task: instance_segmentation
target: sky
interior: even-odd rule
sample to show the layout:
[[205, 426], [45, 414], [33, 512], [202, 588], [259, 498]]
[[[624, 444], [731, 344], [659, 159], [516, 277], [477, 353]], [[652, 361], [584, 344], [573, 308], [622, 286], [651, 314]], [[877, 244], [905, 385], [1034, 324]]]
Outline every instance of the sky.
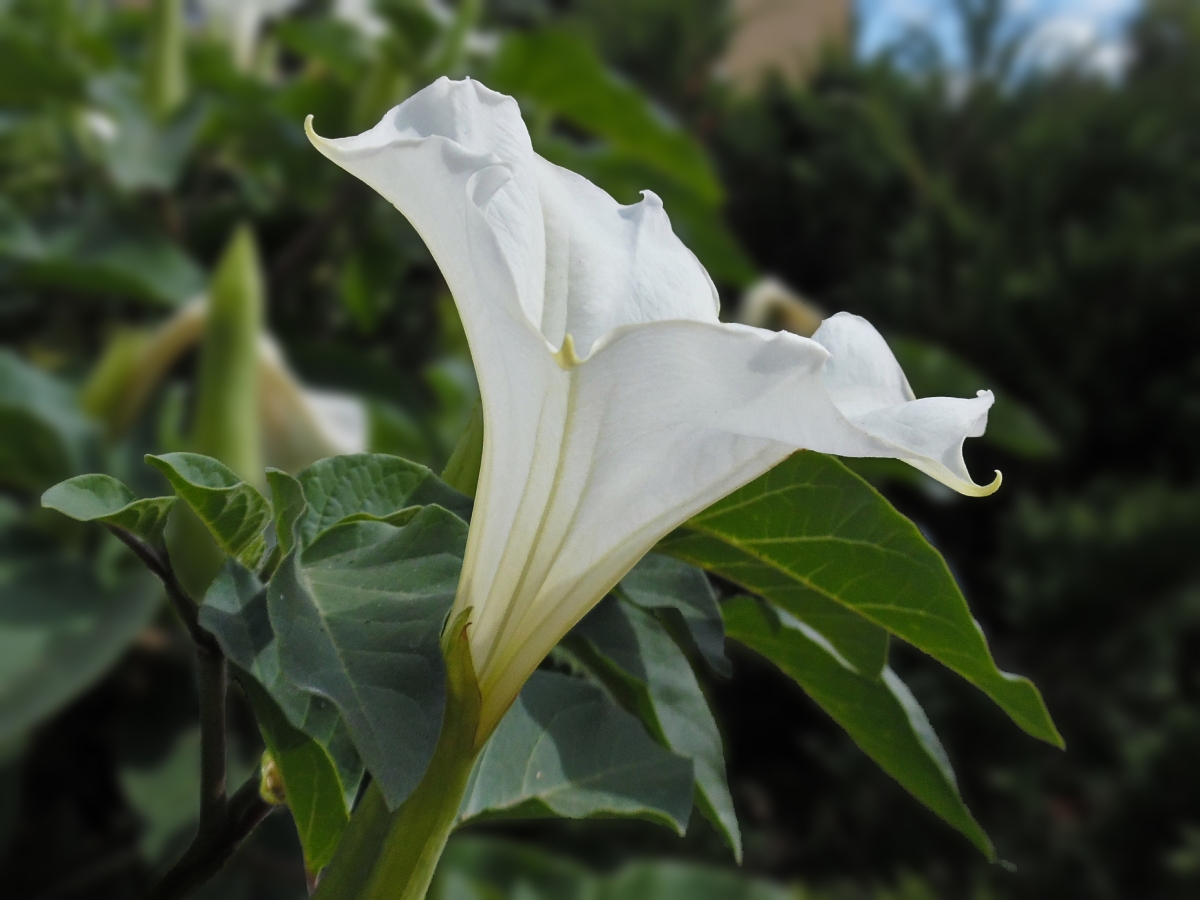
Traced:
[[[1034, 64], [1047, 65], [1073, 58], [1107, 75], [1120, 74], [1128, 55], [1120, 38], [1121, 25], [1137, 8], [1139, 0], [1007, 0], [1010, 15], [1030, 28], [1029, 58]], [[860, 51], [870, 57], [915, 25], [935, 34], [950, 62], [962, 58], [961, 42], [958, 36], [952, 0], [858, 0], [860, 28], [859, 37]]]

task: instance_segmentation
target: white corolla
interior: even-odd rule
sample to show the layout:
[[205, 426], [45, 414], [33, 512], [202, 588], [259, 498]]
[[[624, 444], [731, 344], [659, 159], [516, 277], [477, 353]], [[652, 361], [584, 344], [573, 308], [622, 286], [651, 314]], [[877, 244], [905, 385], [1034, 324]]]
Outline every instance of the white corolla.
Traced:
[[623, 206], [585, 179], [536, 155], [515, 101], [472, 81], [439, 80], [387, 113], [376, 127], [356, 137], [328, 140], [307, 131], [320, 152], [379, 192], [404, 214], [424, 239], [450, 287], [464, 323], [481, 389], [485, 428], [482, 467], [455, 611], [473, 608], [470, 645], [484, 699], [480, 735], [488, 735], [545, 655], [664, 534], [802, 448], [846, 456], [898, 458], [964, 494], [987, 495], [1000, 483], [981, 488], [972, 481], [961, 456], [964, 438], [982, 434], [993, 397], [916, 399], [884, 339], [863, 319], [843, 313], [826, 320], [811, 339], [718, 321], [718, 296], [705, 269], [675, 235], [659, 198], [647, 190], [638, 204]]

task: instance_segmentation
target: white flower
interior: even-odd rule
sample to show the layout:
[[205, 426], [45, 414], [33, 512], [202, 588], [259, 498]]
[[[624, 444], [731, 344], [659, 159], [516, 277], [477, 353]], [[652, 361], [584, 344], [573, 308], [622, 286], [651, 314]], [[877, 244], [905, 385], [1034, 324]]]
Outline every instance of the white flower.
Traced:
[[718, 321], [718, 296], [704, 268], [673, 233], [659, 197], [646, 191], [638, 204], [622, 207], [592, 183], [535, 155], [515, 101], [470, 80], [455, 83], [443, 78], [392, 110], [370, 132], [336, 141], [309, 135], [320, 152], [380, 192], [408, 218], [428, 245], [457, 301], [477, 370], [484, 408], [485, 442], [475, 509], [454, 612], [474, 608], [470, 643], [484, 700], [480, 736], [487, 736], [546, 653], [663, 535], [802, 447], [843, 456], [898, 457], [964, 494], [983, 495], [997, 488], [974, 485], [962, 460], [963, 439], [983, 433], [992, 397], [916, 399], [883, 338], [863, 319], [842, 313], [826, 321], [811, 339]]

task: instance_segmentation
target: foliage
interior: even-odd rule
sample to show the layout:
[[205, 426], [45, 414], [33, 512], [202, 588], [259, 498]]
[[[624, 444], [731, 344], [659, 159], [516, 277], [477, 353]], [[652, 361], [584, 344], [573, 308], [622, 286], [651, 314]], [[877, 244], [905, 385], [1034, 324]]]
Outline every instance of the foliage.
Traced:
[[[319, 3], [266, 27], [246, 67], [210, 32], [193, 28], [182, 41], [168, 2], [146, 10], [60, 0], [12, 0], [0, 14], [0, 171], [0, 329], [16, 351], [0, 354], [0, 476], [14, 500], [0, 507], [0, 589], [6, 654], [0, 734], [30, 740], [25, 782], [40, 806], [16, 840], [16, 895], [87, 866], [85, 845], [57, 840], [79, 809], [101, 857], [136, 840], [120, 822], [155, 778], [113, 780], [112, 770], [173, 773], [192, 723], [190, 687], [173, 623], [161, 617], [96, 692], [79, 699], [154, 615], [160, 596], [100, 532], [35, 509], [34, 497], [60, 481], [46, 505], [157, 546], [169, 498], [135, 499], [171, 487], [230, 557], [207, 592], [199, 618], [240, 671], [235, 729], [277, 764], [310, 870], [330, 861], [366, 766], [394, 806], [421, 776], [440, 722], [438, 636], [457, 572], [474, 483], [469, 449], [438, 479], [477, 402], [462, 335], [430, 258], [404, 220], [318, 159], [299, 129], [306, 112], [330, 135], [357, 131], [436, 74], [471, 71], [519, 95], [540, 152], [587, 175], [627, 202], [647, 186], [662, 195], [675, 225], [725, 289], [742, 286], [759, 267], [781, 272], [829, 307], [862, 311], [904, 337], [897, 346], [920, 394], [1001, 385], [988, 459], [1003, 460], [1012, 491], [981, 516], [879, 472], [920, 530], [836, 462], [796, 457], [776, 479], [815, 466], [846, 512], [865, 516], [861, 548], [826, 549], [832, 574], [805, 558], [801, 543], [844, 537], [819, 502], [773, 494], [768, 480], [744, 489], [790, 543], [785, 557], [754, 546], [756, 518], [714, 509], [660, 548], [713, 572], [721, 596], [753, 589], [769, 601], [726, 600], [732, 635], [777, 662], [898, 781], [987, 852], [990, 841], [966, 809], [947, 759], [1028, 759], [953, 684], [930, 674], [890, 631], [977, 681], [1031, 733], [1059, 739], [1035, 690], [998, 672], [949, 572], [960, 573], [998, 659], [1037, 673], [1081, 758], [970, 766], [962, 787], [1001, 850], [1022, 863], [1016, 895], [1065, 897], [1152, 883], [1166, 892], [1188, 890], [1190, 793], [1176, 790], [1168, 816], [1156, 816], [1165, 784], [1189, 784], [1186, 764], [1196, 745], [1187, 654], [1196, 608], [1190, 549], [1194, 520], [1195, 371], [1185, 330], [1160, 327], [1183, 314], [1194, 267], [1194, 137], [1170, 110], [1191, 110], [1196, 30], [1187, 8], [1160, 2], [1137, 24], [1138, 62], [1125, 85], [1062, 74], [1003, 84], [982, 77], [955, 101], [941, 75], [833, 59], [807, 93], [777, 88], [740, 102], [703, 87], [722, 38], [706, 3], [576, 4], [564, 26], [500, 36], [495, 57], [472, 30], [471, 3], [444, 21], [414, 3], [380, 3], [384, 33], [327, 18]], [[1013, 885], [942, 833], [910, 827], [912, 808], [788, 693], [788, 682], [733, 647], [731, 683], [716, 595], [701, 571], [666, 556], [650, 556], [564, 645], [484, 751], [463, 817], [636, 815], [683, 830], [693, 803], [750, 866], [818, 877], [872, 866], [874, 882], [934, 856], [952, 861], [929, 877], [965, 896], [979, 880]], [[214, 362], [176, 364], [141, 420], [106, 441], [75, 400], [85, 372], [127, 325], [149, 326], [205, 288], [234, 229], [249, 222], [266, 260], [261, 311], [302, 375], [370, 399], [373, 454], [325, 460], [293, 476], [236, 463], [196, 434]], [[599, 896], [723, 885], [720, 876], [667, 866], [581, 879]], [[123, 897], [144, 881], [161, 845], [153, 821], [119, 879], [87, 889]], [[605, 67], [599, 52], [712, 137], [708, 148]], [[47, 773], [80, 733], [101, 750], [79, 781]], [[447, 867], [445, 896], [490, 896], [516, 888]], [[415, 657], [410, 678], [369, 657], [403, 630]], [[917, 573], [906, 581], [877, 561], [898, 543]], [[957, 636], [943, 641], [916, 620], [933, 606]], [[755, 785], [774, 775], [775, 813], [756, 799]], [[624, 758], [641, 779], [618, 780], [604, 762]], [[730, 880], [729, 890], [774, 897], [774, 887]], [[792, 777], [799, 745], [813, 775]], [[693, 35], [666, 54], [660, 34]], [[167, 482], [136, 464], [149, 451]], [[108, 794], [72, 790], [92, 775]], [[1129, 613], [1128, 596], [1145, 597], [1146, 615]], [[1049, 831], [1058, 843], [1047, 855], [1033, 851]], [[364, 683], [387, 700], [361, 702]], [[966, 348], [968, 365], [938, 347]], [[536, 776], [516, 783], [517, 759]]]

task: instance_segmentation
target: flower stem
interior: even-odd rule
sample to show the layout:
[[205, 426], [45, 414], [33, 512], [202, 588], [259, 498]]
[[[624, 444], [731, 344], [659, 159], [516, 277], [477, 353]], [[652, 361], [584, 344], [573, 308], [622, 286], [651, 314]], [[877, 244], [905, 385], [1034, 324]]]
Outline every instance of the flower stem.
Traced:
[[381, 790], [373, 783], [356, 810], [332, 864], [322, 875], [314, 900], [424, 900], [449, 837], [458, 823], [458, 814], [479, 747], [476, 739], [481, 702], [466, 635], [466, 612], [448, 627], [443, 648], [447, 663], [447, 701], [442, 727], [431, 762], [418, 786], [394, 812], [388, 814]]

